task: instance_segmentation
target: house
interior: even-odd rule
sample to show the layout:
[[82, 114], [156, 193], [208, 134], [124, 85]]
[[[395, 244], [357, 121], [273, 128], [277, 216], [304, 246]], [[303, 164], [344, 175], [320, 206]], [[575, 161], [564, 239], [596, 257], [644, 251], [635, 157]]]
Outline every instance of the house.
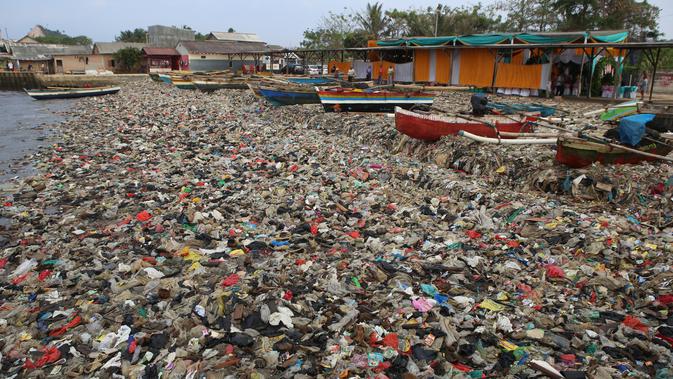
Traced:
[[179, 41], [191, 41], [195, 40], [195, 31], [189, 29], [158, 25], [148, 26], [148, 45], [154, 47], [175, 48]]
[[101, 69], [114, 72], [118, 67], [114, 57], [115, 53], [122, 49], [129, 48], [134, 48], [141, 50], [149, 44], [144, 43], [124, 42], [95, 42], [93, 49], [93, 55], [91, 58], [96, 64], [99, 69]]
[[176, 49], [172, 48], [149, 47], [145, 47], [142, 49], [144, 61], [144, 66], [149, 73], [156, 72], [165, 72], [173, 70], [180, 70], [182, 61], [181, 60], [180, 54]]
[[17, 41], [17, 43], [31, 44], [35, 44], [39, 43], [38, 41], [31, 37], [27, 35]]
[[260, 43], [264, 42], [254, 33], [249, 33], [227, 32], [210, 32], [206, 37], [207, 40], [228, 41], [251, 42]]
[[79, 45], [34, 44], [15, 44], [9, 45], [15, 66], [22, 71], [29, 71], [49, 73], [85, 73], [86, 70], [93, 69], [97, 66], [91, 59], [92, 48], [88, 45], [83, 46]]
[[175, 49], [181, 54], [181, 60], [183, 64], [182, 70], [205, 71], [229, 69], [233, 71], [241, 70], [243, 65], [257, 65], [262, 52], [268, 49], [264, 42], [247, 42], [235, 41], [210, 40], [206, 41], [180, 41]]

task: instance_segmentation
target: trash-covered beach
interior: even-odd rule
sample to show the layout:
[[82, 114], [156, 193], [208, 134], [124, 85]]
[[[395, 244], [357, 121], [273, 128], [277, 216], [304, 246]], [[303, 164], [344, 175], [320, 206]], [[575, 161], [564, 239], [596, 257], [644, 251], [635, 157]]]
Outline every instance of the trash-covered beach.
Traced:
[[[429, 145], [397, 133], [393, 118], [380, 114], [324, 113], [319, 105], [272, 107], [245, 90], [185, 91], [148, 81], [125, 85], [117, 95], [79, 100], [60, 127], [60, 142], [33, 156], [39, 174], [19, 181], [2, 199], [0, 218], [12, 220], [0, 229], [0, 372], [10, 377], [263, 378], [419, 378], [550, 377], [555, 378], [672, 377], [673, 347], [673, 270], [673, 165], [664, 162], [571, 169], [555, 164], [553, 146], [482, 145], [454, 136]], [[571, 130], [595, 121], [581, 116], [597, 104], [566, 102], [559, 105]], [[435, 100], [438, 107], [469, 110], [469, 93], [447, 92]]]

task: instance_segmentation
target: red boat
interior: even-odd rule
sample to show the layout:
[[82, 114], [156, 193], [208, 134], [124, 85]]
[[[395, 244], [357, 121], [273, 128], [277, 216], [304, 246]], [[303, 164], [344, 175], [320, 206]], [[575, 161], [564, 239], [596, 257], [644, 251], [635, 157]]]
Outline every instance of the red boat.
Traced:
[[[631, 152], [625, 151], [615, 147], [599, 143], [591, 142], [575, 137], [569, 137], [565, 136], [558, 138], [557, 147], [556, 161], [567, 166], [574, 168], [579, 168], [591, 165], [595, 162], [599, 162], [603, 164], [636, 164], [645, 161], [653, 161], [658, 159]], [[655, 142], [651, 144], [636, 148], [631, 148], [647, 153], [665, 156], [670, 153], [673, 149], [670, 144]]]
[[[470, 120], [456, 116], [442, 116], [430, 114], [421, 114], [399, 108], [395, 109], [395, 124], [398, 131], [413, 138], [428, 141], [437, 141], [442, 137], [448, 135], [457, 135], [462, 130], [480, 136], [493, 138], [497, 137], [495, 129], [487, 124], [495, 125], [499, 132], [520, 133], [526, 133], [531, 132], [533, 126], [530, 122], [536, 121], [536, 117], [528, 116], [518, 116], [486, 115], [479, 118], [487, 123]], [[501, 136], [501, 138], [516, 138], [514, 137], [507, 137]]]

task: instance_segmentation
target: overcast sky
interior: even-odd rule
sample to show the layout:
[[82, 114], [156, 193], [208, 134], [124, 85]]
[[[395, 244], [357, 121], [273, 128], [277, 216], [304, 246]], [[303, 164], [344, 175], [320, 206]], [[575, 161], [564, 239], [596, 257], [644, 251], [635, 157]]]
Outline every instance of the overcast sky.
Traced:
[[[188, 25], [199, 32], [224, 31], [231, 27], [240, 32], [256, 32], [265, 42], [290, 47], [298, 46], [304, 30], [318, 25], [322, 17], [330, 11], [359, 10], [366, 6], [367, 0], [229, 0], [190, 0], [186, 1], [168, 0], [3, 0], [0, 15], [0, 28], [4, 38], [8, 32], [10, 38], [17, 39], [26, 34], [34, 24], [40, 24], [49, 28], [64, 31], [70, 35], [87, 35], [95, 41], [112, 41], [119, 31], [156, 24], [181, 26]], [[668, 38], [673, 38], [673, 0], [649, 0], [662, 9], [660, 23], [660, 28]], [[384, 7], [406, 9], [410, 7], [436, 6], [437, 1], [415, 0], [384, 0]], [[446, 0], [440, 2], [447, 5], [476, 4], [477, 1]], [[491, 4], [496, 0], [484, 0], [483, 4]]]

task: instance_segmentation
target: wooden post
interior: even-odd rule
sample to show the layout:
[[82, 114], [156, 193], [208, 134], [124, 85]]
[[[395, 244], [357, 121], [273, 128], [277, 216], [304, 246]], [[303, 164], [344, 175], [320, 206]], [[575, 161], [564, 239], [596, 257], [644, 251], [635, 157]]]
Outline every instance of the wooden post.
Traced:
[[324, 51], [321, 50], [320, 53], [320, 60], [321, 64], [320, 71], [320, 75], [323, 76], [324, 74]]
[[498, 49], [494, 50], [490, 49], [488, 50], [495, 53], [495, 55], [494, 66], [493, 71], [491, 87], [491, 91], [496, 92], [495, 89], [495, 84], [497, 76], [497, 69], [499, 58]]
[[617, 80], [614, 87], [613, 99], [617, 99], [619, 90], [620, 90], [623, 71], [623, 61], [620, 62], [621, 55], [622, 53], [622, 48], [618, 49], [617, 63], [617, 67], [618, 71]]
[[584, 59], [586, 54], [585, 53], [585, 49], [583, 46], [582, 51], [582, 58], [580, 72], [579, 76], [579, 80], [578, 97], [581, 97], [582, 87], [583, 80], [582, 75], [583, 77]]
[[650, 86], [649, 100], [650, 102], [652, 101], [653, 91], [655, 79], [657, 68], [659, 61], [661, 48], [657, 48], [657, 52], [653, 65], [653, 69]]
[[593, 47], [591, 49], [590, 59], [590, 63], [592, 68], [590, 71], [590, 76], [588, 89], [587, 98], [591, 98], [591, 94], [593, 79], [593, 69], [594, 51], [595, 51]]

